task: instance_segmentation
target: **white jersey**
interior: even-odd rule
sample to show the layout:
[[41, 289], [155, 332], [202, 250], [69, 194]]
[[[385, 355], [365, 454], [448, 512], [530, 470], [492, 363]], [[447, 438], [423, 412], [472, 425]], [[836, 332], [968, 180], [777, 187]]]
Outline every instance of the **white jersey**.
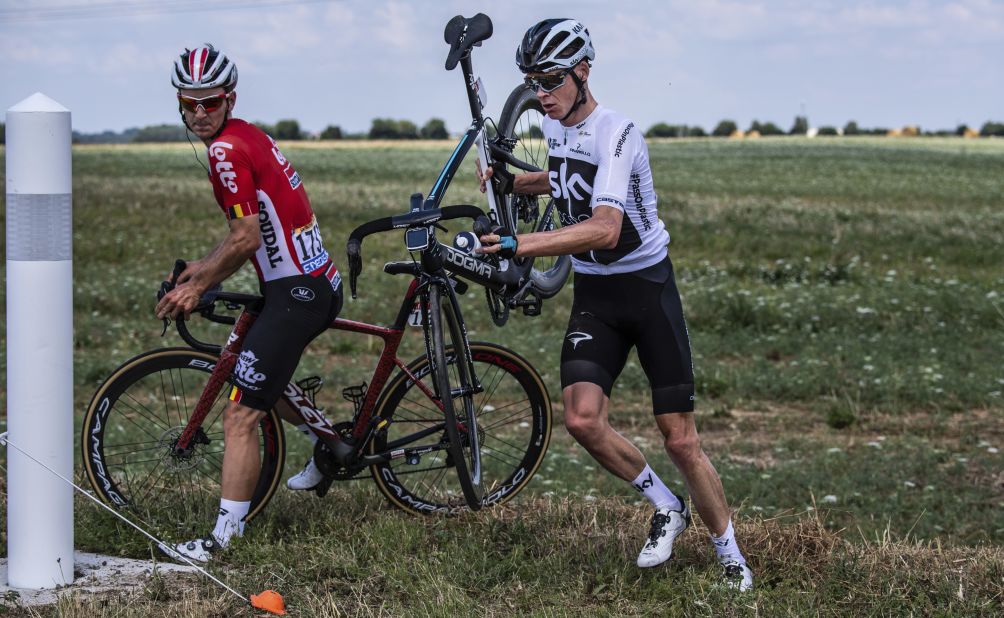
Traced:
[[587, 220], [596, 206], [609, 206], [624, 212], [618, 244], [612, 249], [600, 249], [573, 255], [572, 262], [575, 272], [593, 274], [612, 274], [636, 271], [660, 262], [666, 257], [669, 235], [657, 212], [657, 198], [654, 188], [646, 142], [635, 124], [614, 111], [597, 106], [587, 118], [577, 125], [565, 127], [557, 120], [545, 117], [541, 127], [549, 147], [548, 176], [553, 196], [563, 227]]

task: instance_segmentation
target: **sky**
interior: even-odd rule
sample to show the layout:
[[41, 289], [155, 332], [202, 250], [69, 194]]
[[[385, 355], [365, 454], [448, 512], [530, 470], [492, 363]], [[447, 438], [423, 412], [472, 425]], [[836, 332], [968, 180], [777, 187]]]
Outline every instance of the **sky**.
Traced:
[[588, 27], [597, 53], [590, 80], [595, 99], [646, 128], [657, 122], [699, 125], [709, 130], [722, 119], [733, 119], [744, 129], [754, 119], [788, 128], [802, 111], [814, 126], [841, 126], [853, 119], [862, 127], [918, 125], [925, 129], [952, 129], [963, 123], [976, 127], [989, 120], [1004, 120], [1004, 0], [762, 0], [758, 1], [702, 0], [537, 1], [371, 0], [0, 0], [0, 103], [4, 110], [39, 90], [71, 110], [75, 131], [95, 132], [179, 121], [170, 76], [174, 58], [186, 48], [210, 41], [235, 61], [239, 69], [237, 117], [269, 123], [295, 117], [305, 130], [316, 132], [333, 123], [348, 132], [366, 132], [375, 116], [410, 120], [420, 125], [432, 117], [444, 118], [450, 131], [458, 134], [471, 122], [459, 70], [445, 72], [444, 26], [453, 15], [486, 12], [494, 21], [494, 35], [473, 53], [474, 66], [489, 92], [488, 115], [497, 116], [508, 93], [522, 79], [514, 63], [515, 50], [525, 30], [540, 19], [573, 16]]

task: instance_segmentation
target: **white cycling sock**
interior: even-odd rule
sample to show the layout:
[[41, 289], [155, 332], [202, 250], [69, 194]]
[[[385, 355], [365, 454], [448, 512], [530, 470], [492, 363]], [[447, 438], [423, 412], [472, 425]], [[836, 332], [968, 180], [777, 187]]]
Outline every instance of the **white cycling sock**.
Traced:
[[318, 440], [318, 436], [311, 430], [307, 424], [301, 424], [296, 426], [296, 429], [305, 435], [310, 439], [312, 444], [315, 444]]
[[713, 533], [709, 534], [715, 547], [716, 552], [720, 562], [726, 560], [736, 560], [741, 564], [745, 564], [746, 560], [738, 546], [735, 537], [732, 521], [730, 520], [726, 529], [721, 536], [717, 536]]
[[226, 547], [231, 537], [244, 535], [245, 519], [250, 509], [250, 501], [236, 501], [221, 499], [218, 519], [212, 535], [222, 547]]
[[679, 498], [666, 486], [647, 463], [646, 466], [634, 481], [632, 481], [632, 485], [637, 491], [643, 495], [658, 509], [667, 508], [671, 510], [682, 511], [683, 505]]

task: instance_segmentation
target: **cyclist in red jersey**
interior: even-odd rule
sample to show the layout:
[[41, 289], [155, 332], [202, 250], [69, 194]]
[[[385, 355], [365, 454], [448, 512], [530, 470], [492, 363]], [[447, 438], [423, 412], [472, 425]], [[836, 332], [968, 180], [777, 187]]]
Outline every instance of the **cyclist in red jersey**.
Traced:
[[[218, 520], [211, 534], [177, 546], [173, 549], [191, 559], [205, 561], [235, 535], [241, 536], [260, 468], [258, 427], [265, 411], [276, 406], [280, 415], [316, 441], [297, 414], [277, 403], [307, 344], [326, 329], [339, 312], [343, 301], [340, 275], [325, 249], [317, 222], [299, 174], [282, 154], [273, 139], [253, 125], [231, 116], [236, 100], [237, 68], [230, 59], [207, 43], [176, 57], [172, 82], [178, 90], [179, 109], [185, 126], [208, 146], [209, 177], [217, 203], [228, 220], [229, 234], [204, 258], [188, 262], [174, 289], [156, 305], [157, 317], [188, 316], [207, 290], [229, 277], [250, 260], [255, 267], [265, 302], [258, 318], [249, 331], [232, 375], [235, 385], [224, 413], [225, 445], [221, 477], [222, 495]], [[290, 482], [291, 489], [310, 489], [323, 478], [312, 462]]]

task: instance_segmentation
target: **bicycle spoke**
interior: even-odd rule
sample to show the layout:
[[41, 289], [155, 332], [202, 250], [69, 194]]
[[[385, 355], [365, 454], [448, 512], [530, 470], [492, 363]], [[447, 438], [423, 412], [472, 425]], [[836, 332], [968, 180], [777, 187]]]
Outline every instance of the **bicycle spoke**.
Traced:
[[[117, 403], [126, 407], [137, 415], [142, 417], [146, 420], [160, 429], [167, 430], [171, 425], [165, 425], [161, 423], [161, 419], [138, 400], [130, 394], [126, 393], [126, 397], [138, 407], [138, 408], [120, 398]], [[148, 414], [153, 416], [147, 416]]]
[[[173, 396], [172, 395], [172, 400], [174, 403], [174, 408], [178, 415], [179, 423], [183, 417], [183, 413], [179, 402], [178, 387], [175, 383], [175, 371], [168, 371], [168, 377], [170, 378]], [[171, 423], [170, 408], [167, 417], [169, 425]]]
[[[155, 440], [160, 440], [161, 437], [151, 432], [133, 418], [127, 414], [120, 414], [119, 416], [123, 417], [138, 428], [139, 430]], [[142, 414], [136, 411], [136, 414], [146, 419]], [[125, 407], [131, 410], [133, 410], [130, 406], [126, 404]], [[165, 432], [168, 428], [164, 428]]]
[[486, 458], [494, 459], [508, 466], [519, 466], [523, 459], [516, 457], [512, 457], [510, 456], [505, 458], [498, 456], [499, 451], [491, 450], [482, 450], [482, 456]]
[[491, 419], [494, 421], [489, 425], [483, 426], [484, 431], [488, 431], [506, 425], [510, 425], [519, 420], [530, 418], [532, 418], [532, 406], [527, 406], [509, 415], [509, 416], [499, 420]]
[[[166, 466], [151, 483], [139, 501], [139, 503], [144, 504], [146, 498], [162, 477], [166, 471]], [[163, 465], [162, 459], [153, 469], [156, 470]]]
[[[163, 372], [158, 374], [161, 384], [162, 399], [163, 399], [165, 410], [165, 415], [168, 425], [171, 426], [171, 412], [170, 408], [172, 399], [176, 399], [176, 395], [168, 396]], [[168, 371], [168, 376], [172, 381], [172, 393], [176, 392], [176, 389], [173, 384], [173, 377], [170, 371]]]
[[[123, 456], [131, 454], [135, 454], [158, 449], [164, 448], [164, 445], [159, 442], [143, 441], [145, 442], [139, 442], [124, 444], [116, 444], [112, 446], [105, 446], [104, 451], [104, 457], [106, 460], [112, 457]], [[141, 445], [149, 445], [142, 448], [136, 448]], [[130, 447], [133, 450], [123, 450]]]

